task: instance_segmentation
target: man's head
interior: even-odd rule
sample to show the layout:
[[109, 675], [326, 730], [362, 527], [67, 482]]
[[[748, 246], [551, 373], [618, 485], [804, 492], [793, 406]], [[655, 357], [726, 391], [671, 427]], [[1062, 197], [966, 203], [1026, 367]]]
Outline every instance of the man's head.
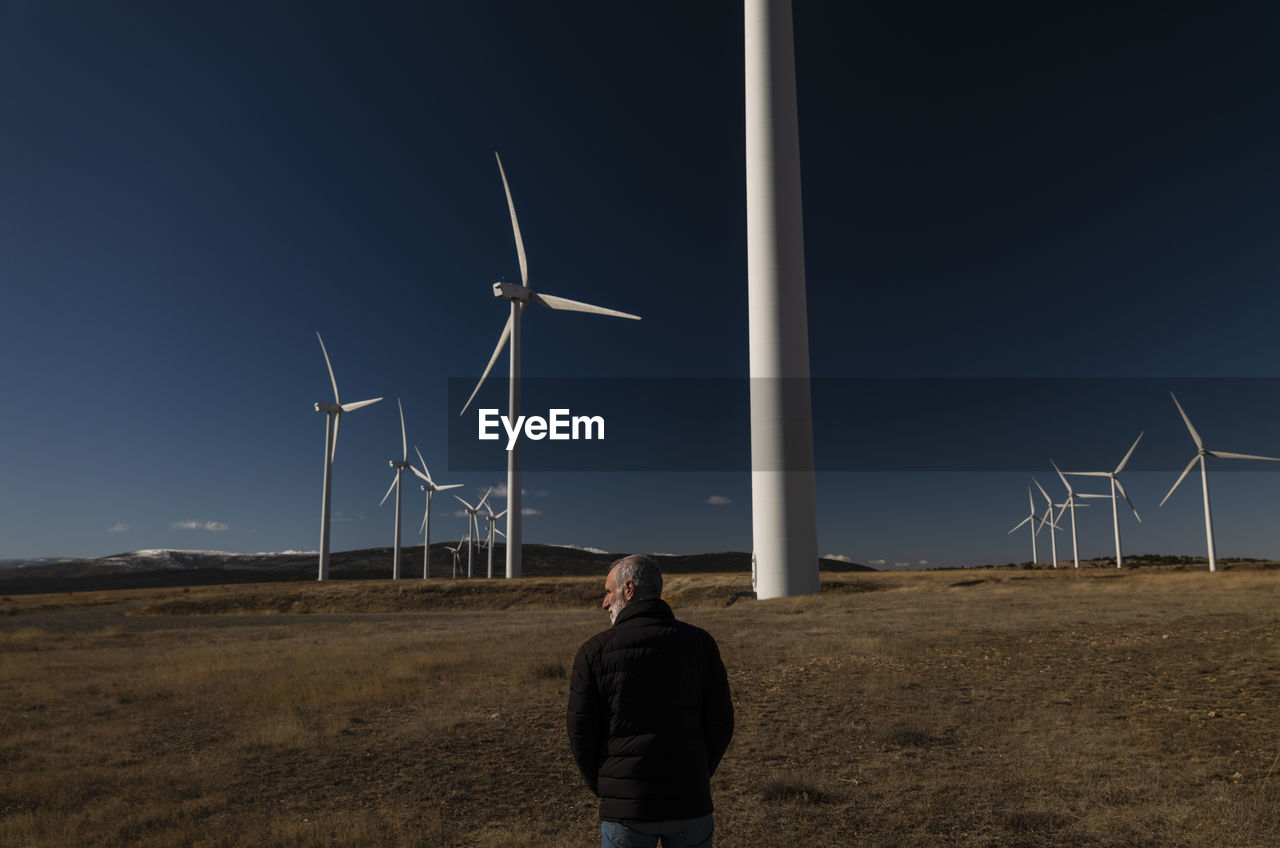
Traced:
[[662, 585], [662, 575], [657, 563], [649, 557], [642, 555], [631, 555], [618, 560], [612, 565], [605, 582], [605, 594], [602, 607], [610, 612], [611, 622], [616, 622], [618, 614], [633, 600], [655, 599], [661, 597]]

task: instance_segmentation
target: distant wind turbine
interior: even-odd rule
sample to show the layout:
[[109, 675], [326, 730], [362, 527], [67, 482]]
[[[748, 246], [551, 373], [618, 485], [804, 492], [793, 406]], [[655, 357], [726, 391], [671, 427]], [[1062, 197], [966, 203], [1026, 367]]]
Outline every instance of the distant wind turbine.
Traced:
[[452, 575], [456, 580], [458, 568], [459, 553], [464, 540], [460, 539], [458, 543], [454, 546], [446, 546], [446, 550], [450, 552], [453, 560], [452, 569]]
[[410, 470], [424, 482], [420, 489], [426, 493], [426, 505], [423, 519], [419, 532], [424, 535], [424, 566], [423, 579], [428, 579], [429, 575], [430, 555], [430, 525], [429, 521], [431, 502], [435, 492], [461, 487], [464, 484], [456, 484], [438, 485], [434, 483], [421, 453], [415, 445], [415, 450], [422, 465], [421, 470], [411, 465]]
[[1062, 472], [1051, 459], [1051, 463], [1067, 490], [1068, 496], [1059, 513], [1058, 518], [1059, 522], [1063, 512], [1070, 510], [1073, 548], [1074, 568], [1079, 569], [1079, 563], [1075, 512], [1076, 508], [1085, 508], [1089, 504], [1079, 504], [1075, 503], [1076, 494]]
[[1200, 466], [1203, 496], [1209, 567], [1211, 572], [1216, 571], [1216, 554], [1212, 523], [1205, 457], [1232, 458], [1271, 461], [1280, 461], [1276, 458], [1206, 450], [1201, 438], [1171, 391], [1171, 396], [1189, 431], [1197, 448], [1197, 453], [1183, 471], [1160, 504], [1161, 508], [1198, 461]]
[[[494, 296], [510, 301], [510, 314], [490, 359], [474, 390], [459, 414], [464, 414], [492, 369], [504, 346], [509, 341], [509, 380], [508, 417], [513, 422], [518, 419], [520, 402], [520, 329], [522, 312], [529, 303], [538, 303], [551, 309], [583, 312], [639, 320], [640, 316], [536, 292], [529, 288], [527, 261], [511, 193], [500, 158], [495, 151], [510, 214], [521, 275], [522, 286], [499, 281], [493, 284]], [[508, 455], [507, 489], [508, 493], [506, 572], [508, 579], [522, 576], [521, 491], [521, 461], [522, 440], [518, 437]]]
[[1032, 563], [1038, 562], [1038, 557], [1036, 547], [1036, 541], [1037, 529], [1034, 523], [1038, 518], [1035, 508], [1030, 488], [1028, 486], [1029, 510], [1029, 515], [1012, 528], [1007, 534], [1011, 534], [1028, 522], [1032, 522], [1031, 529], [1032, 533], [1031, 537], [1032, 541], [1033, 554]]
[[395, 531], [393, 554], [393, 579], [398, 580], [401, 576], [401, 509], [402, 505], [401, 480], [404, 470], [412, 466], [407, 460], [407, 442], [402, 405], [398, 397], [398, 403], [402, 436], [402, 460], [398, 461], [394, 460], [389, 461], [389, 465], [395, 469], [393, 480], [379, 506], [386, 502], [393, 488], [396, 492]]
[[500, 530], [496, 530], [495, 525], [496, 521], [506, 514], [507, 510], [495, 514], [490, 507], [486, 506], [486, 514], [484, 516], [488, 523], [488, 536], [487, 540], [488, 556], [487, 578], [493, 578], [493, 556], [494, 536], [495, 532], [500, 535], [506, 538], [505, 534]]
[[1032, 477], [1033, 482], [1046, 499], [1047, 503], [1046, 511], [1044, 515], [1041, 519], [1040, 527], [1043, 528], [1047, 524], [1050, 528], [1051, 535], [1052, 567], [1056, 569], [1058, 566], [1058, 559], [1056, 551], [1056, 534], [1059, 528], [1054, 522], [1053, 513], [1055, 506], [1052, 500], [1036, 478]]
[[315, 411], [326, 413], [326, 433], [322, 504], [321, 539], [318, 580], [322, 581], [327, 580], [329, 575], [330, 541], [331, 473], [342, 414], [381, 401], [381, 397], [348, 404], [341, 403], [332, 365], [319, 332], [316, 333], [324, 356], [333, 388], [335, 399], [333, 403], [322, 402], [315, 404]]
[[491, 487], [475, 507], [457, 495], [453, 496], [464, 505], [468, 520], [468, 550], [467, 577], [471, 578], [473, 574], [473, 545], [479, 533], [477, 516], [481, 508], [485, 506], [488, 496], [493, 491]]
[[[1064, 472], [1069, 475], [1081, 476], [1104, 477], [1109, 478], [1111, 486], [1110, 496], [1112, 509], [1114, 536], [1117, 564], [1117, 568], [1122, 567], [1122, 555], [1116, 496], [1117, 490], [1130, 507], [1136, 519], [1141, 523], [1141, 519], [1119, 480], [1117, 476], [1124, 468], [1144, 433], [1140, 432], [1136, 440], [1114, 471], [1108, 472]], [[1105, 495], [1080, 494], [1080, 497], [1093, 498], [1104, 498], [1109, 496]]]

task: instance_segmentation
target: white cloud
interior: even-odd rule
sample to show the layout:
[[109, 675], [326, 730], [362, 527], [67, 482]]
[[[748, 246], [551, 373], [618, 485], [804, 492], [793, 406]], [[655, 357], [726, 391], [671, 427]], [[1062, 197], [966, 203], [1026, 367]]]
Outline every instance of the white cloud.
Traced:
[[596, 547], [564, 544], [556, 546], [567, 548], [574, 549], [597, 554], [607, 554], [611, 552]]
[[540, 515], [543, 513], [541, 511], [530, 507], [526, 507], [521, 510], [522, 515]]
[[894, 565], [897, 568], [906, 568], [910, 567], [910, 562], [895, 562]]
[[848, 563], [853, 563], [854, 561], [851, 557], [841, 554], [828, 554], [823, 556], [823, 558]]
[[711, 495], [705, 503], [713, 505], [725, 505], [733, 502], [730, 498], [718, 495]]
[[229, 525], [223, 522], [207, 521], [186, 520], [171, 523], [171, 529], [178, 529], [203, 530], [211, 532], [223, 532], [229, 530]]
[[112, 533], [120, 533], [130, 531], [130, 526], [126, 524], [118, 522], [113, 526], [109, 528], [107, 532]]
[[868, 564], [874, 566], [883, 566], [886, 564], [886, 560], [882, 559], [874, 559], [868, 561]]
[[[505, 483], [501, 483], [496, 485], [492, 488], [491, 499], [507, 499], [508, 495], [508, 489]], [[550, 491], [541, 489], [532, 492], [522, 487], [521, 492], [522, 496], [527, 497], [531, 495], [537, 497], [549, 497]], [[483, 496], [485, 489], [477, 489], [478, 496]]]
[[920, 566], [925, 566], [929, 565], [929, 561], [927, 560], [919, 560], [917, 564]]

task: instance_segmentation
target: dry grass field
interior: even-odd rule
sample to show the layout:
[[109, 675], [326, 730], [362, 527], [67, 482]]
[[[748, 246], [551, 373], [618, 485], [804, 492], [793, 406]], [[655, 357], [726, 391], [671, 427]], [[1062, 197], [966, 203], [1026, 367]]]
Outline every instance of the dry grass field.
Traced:
[[[1235, 569], [1214, 574], [1198, 570], [998, 570], [827, 575], [821, 597], [724, 605], [743, 580], [721, 575], [671, 577], [667, 594], [678, 615], [710, 630], [720, 642], [735, 697], [738, 733], [714, 782], [719, 846], [1280, 846], [1280, 571]], [[595, 806], [569, 758], [563, 730], [568, 669], [578, 644], [608, 624], [598, 606], [602, 577], [495, 581], [302, 583], [18, 596], [0, 602], [0, 846], [591, 846], [599, 843]]]

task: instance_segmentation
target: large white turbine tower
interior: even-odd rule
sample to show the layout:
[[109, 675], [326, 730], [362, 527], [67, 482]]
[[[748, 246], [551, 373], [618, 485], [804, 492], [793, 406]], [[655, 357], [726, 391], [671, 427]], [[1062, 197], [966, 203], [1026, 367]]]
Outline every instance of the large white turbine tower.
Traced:
[[421, 470], [411, 465], [410, 470], [424, 482], [420, 487], [422, 491], [426, 493], [426, 505], [423, 519], [419, 532], [424, 535], [424, 566], [423, 579], [429, 579], [430, 551], [430, 509], [433, 496], [435, 492], [461, 487], [464, 484], [455, 484], [439, 485], [435, 484], [431, 476], [419, 449], [415, 445], [415, 450], [422, 465]]
[[402, 438], [402, 460], [398, 461], [394, 460], [389, 461], [389, 465], [395, 470], [393, 479], [391, 484], [379, 505], [384, 504], [394, 488], [397, 496], [395, 514], [395, 533], [393, 551], [393, 570], [392, 579], [398, 580], [401, 576], [401, 511], [402, 505], [401, 480], [404, 470], [411, 467], [407, 459], [407, 442], [402, 405], [398, 397], [397, 402], [399, 410]]
[[[518, 421], [520, 401], [520, 329], [522, 312], [529, 303], [537, 303], [555, 310], [583, 312], [639, 320], [640, 316], [536, 292], [529, 288], [527, 261], [511, 193], [500, 158], [495, 151], [510, 214], [521, 275], [522, 286], [499, 281], [493, 284], [494, 296], [510, 301], [510, 314], [485, 370], [460, 413], [464, 414], [500, 355], [504, 346], [509, 342], [509, 392], [507, 416], [510, 421]], [[523, 439], [518, 437], [508, 455], [507, 490], [508, 507], [507, 524], [506, 576], [513, 579], [522, 576], [521, 489], [520, 455]]]
[[1210, 572], [1216, 571], [1216, 553], [1212, 523], [1205, 457], [1210, 455], [1214, 457], [1274, 461], [1280, 461], [1276, 458], [1206, 450], [1201, 438], [1171, 391], [1171, 396], [1189, 431], [1197, 448], [1197, 454], [1186, 467], [1160, 504], [1161, 508], [1197, 462], [1200, 463], [1209, 565]]
[[[1121, 544], [1116, 497], [1117, 491], [1122, 495], [1130, 507], [1136, 519], [1141, 523], [1138, 513], [1118, 479], [1117, 475], [1122, 471], [1144, 433], [1140, 432], [1136, 440], [1114, 471], [1108, 472], [1064, 472], [1069, 475], [1082, 476], [1105, 477], [1110, 479], [1110, 495], [1113, 519], [1114, 538], [1116, 551], [1117, 568], [1122, 568], [1122, 557]], [[1104, 498], [1109, 496], [1082, 493], [1079, 497], [1092, 498]]]
[[331, 483], [331, 472], [342, 414], [381, 401], [381, 397], [348, 404], [341, 403], [331, 363], [319, 332], [316, 333], [324, 356], [333, 388], [335, 400], [332, 404], [325, 402], [315, 404], [315, 411], [326, 413], [326, 430], [325, 453], [322, 500], [321, 540], [319, 558], [318, 580], [323, 581], [329, 578]]
[[791, 0], [746, 0], [744, 8], [745, 58], [745, 118], [752, 496], [753, 580], [758, 599], [817, 594], [819, 577], [801, 193]]

